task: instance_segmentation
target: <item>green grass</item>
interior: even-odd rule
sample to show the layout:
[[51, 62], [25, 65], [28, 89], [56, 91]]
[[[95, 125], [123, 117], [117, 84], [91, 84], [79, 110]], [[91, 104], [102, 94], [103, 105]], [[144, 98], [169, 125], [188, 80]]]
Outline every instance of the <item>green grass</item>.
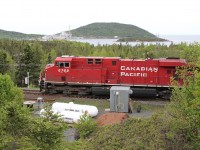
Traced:
[[151, 104], [146, 104], [139, 102], [141, 101], [137, 101], [133, 103], [132, 102], [132, 107], [135, 109], [139, 107], [137, 106], [141, 106], [142, 111], [143, 110], [147, 110], [156, 112], [161, 111], [165, 109], [165, 106], [163, 105], [154, 105], [153, 103]]
[[[165, 111], [165, 106], [163, 105], [155, 105], [155, 102], [142, 103], [141, 101], [131, 101], [131, 104], [133, 112], [130, 116], [132, 117], [141, 118], [148, 118], [152, 116], [153, 114]], [[62, 99], [57, 99], [56, 102], [66, 102], [64, 103], [72, 102], [76, 104], [88, 105], [92, 105], [97, 107], [99, 111], [99, 114], [104, 113], [105, 109], [109, 109], [110, 107], [110, 102], [107, 100], [101, 99], [103, 100], [95, 99], [80, 99], [76, 98], [66, 99], [60, 98]], [[137, 111], [138, 106], [141, 107], [141, 111], [139, 114]]]

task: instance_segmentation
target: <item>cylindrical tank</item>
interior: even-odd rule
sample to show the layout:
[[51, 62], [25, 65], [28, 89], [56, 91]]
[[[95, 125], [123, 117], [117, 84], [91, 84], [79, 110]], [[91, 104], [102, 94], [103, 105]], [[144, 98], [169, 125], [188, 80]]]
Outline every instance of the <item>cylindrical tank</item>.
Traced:
[[[64, 122], [71, 123], [78, 123], [80, 119], [81, 116], [85, 114], [78, 112], [68, 111], [62, 110], [62, 111], [54, 109], [50, 110], [53, 111], [53, 114], [57, 114], [61, 117], [58, 118], [63, 119]], [[45, 117], [44, 112], [45, 114], [45, 110], [43, 108], [40, 112], [40, 116], [43, 117]]]
[[43, 109], [42, 109], [39, 111], [39, 115], [42, 117], [44, 117], [45, 110]]
[[69, 111], [61, 111], [60, 113], [61, 117], [63, 120], [64, 121], [68, 123], [78, 123], [80, 119], [80, 118], [83, 114], [84, 113]]
[[56, 102], [54, 104], [53, 102], [52, 109], [63, 111], [61, 110], [76, 112], [82, 113], [86, 113], [92, 117], [97, 116], [98, 112], [98, 111], [97, 107], [89, 105], [74, 104], [73, 102], [66, 103]]

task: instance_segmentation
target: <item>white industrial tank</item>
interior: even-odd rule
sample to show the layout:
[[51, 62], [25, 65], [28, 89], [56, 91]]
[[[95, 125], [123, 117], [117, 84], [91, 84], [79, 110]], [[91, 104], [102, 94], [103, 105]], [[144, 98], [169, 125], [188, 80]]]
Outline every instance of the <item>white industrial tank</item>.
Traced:
[[78, 123], [80, 119], [81, 116], [84, 115], [83, 113], [70, 111], [61, 111], [60, 113], [61, 117], [63, 120], [64, 121], [70, 123]]
[[97, 116], [98, 112], [98, 111], [97, 107], [89, 105], [74, 104], [73, 102], [66, 103], [57, 102], [53, 103], [52, 108], [52, 109], [63, 111], [61, 110], [76, 112], [82, 113], [86, 113], [92, 117], [93, 117]]
[[[61, 110], [51, 109], [52, 112], [53, 110], [53, 114], [56, 114], [60, 116], [60, 117], [58, 118], [63, 119], [64, 122], [71, 123], [78, 123], [80, 119], [81, 116], [85, 114], [84, 113], [69, 111], [62, 110], [61, 112]], [[45, 117], [45, 111], [43, 108], [40, 112], [40, 116], [43, 117]]]

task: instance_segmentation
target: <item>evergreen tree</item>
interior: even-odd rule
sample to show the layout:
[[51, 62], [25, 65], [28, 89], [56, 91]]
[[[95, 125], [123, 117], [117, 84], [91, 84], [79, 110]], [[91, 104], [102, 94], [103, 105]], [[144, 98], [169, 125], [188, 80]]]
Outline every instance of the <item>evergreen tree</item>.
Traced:
[[49, 64], [52, 63], [52, 58], [51, 53], [48, 53], [47, 63]]
[[31, 74], [30, 83], [32, 83], [32, 84], [37, 86], [38, 84], [38, 79], [41, 69], [43, 69], [46, 64], [44, 54], [42, 47], [42, 46], [37, 43], [32, 45], [31, 46], [31, 52], [33, 55], [32, 62], [31, 67], [30, 76]]
[[18, 78], [18, 85], [23, 86], [25, 86], [24, 80], [28, 73], [30, 74], [30, 83], [37, 85], [38, 81], [38, 77], [41, 69], [44, 65], [41, 63], [42, 57], [43, 59], [43, 54], [41, 49], [42, 48], [36, 45], [33, 45], [27, 44], [19, 61], [19, 62], [16, 75]]
[[2, 74], [6, 74], [10, 75], [13, 80], [15, 79], [15, 66], [14, 62], [11, 57], [10, 54], [3, 50], [0, 50], [0, 73]]
[[8, 75], [0, 75], [0, 87], [4, 87], [0, 89], [0, 136], [0, 149], [4, 150], [25, 149], [31, 149], [58, 150], [62, 149], [62, 143], [63, 133], [65, 129], [65, 125], [61, 122], [57, 121], [53, 121], [42, 118], [34, 117], [30, 111], [28, 107], [22, 107], [23, 102], [23, 98], [22, 91], [15, 86]]
[[1, 50], [0, 51], [0, 73], [4, 74], [7, 73], [8, 70], [10, 70], [10, 64], [8, 63], [10, 63], [8, 59], [8, 56], [6, 55], [8, 55], [5, 51]]

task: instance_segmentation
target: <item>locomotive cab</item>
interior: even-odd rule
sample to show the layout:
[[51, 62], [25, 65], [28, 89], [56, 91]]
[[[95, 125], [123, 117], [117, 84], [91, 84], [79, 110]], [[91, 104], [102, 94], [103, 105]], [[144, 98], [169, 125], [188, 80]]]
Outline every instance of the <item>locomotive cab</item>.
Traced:
[[71, 63], [72, 59], [71, 57], [61, 56], [63, 57], [57, 57], [54, 63], [55, 64], [50, 64], [46, 65], [46, 66], [43, 72], [41, 72], [39, 82], [40, 86], [40, 90], [41, 92], [43, 88], [44, 89], [46, 93], [59, 93], [63, 91], [63, 87], [66, 83], [67, 75], [68, 74], [71, 67]]

